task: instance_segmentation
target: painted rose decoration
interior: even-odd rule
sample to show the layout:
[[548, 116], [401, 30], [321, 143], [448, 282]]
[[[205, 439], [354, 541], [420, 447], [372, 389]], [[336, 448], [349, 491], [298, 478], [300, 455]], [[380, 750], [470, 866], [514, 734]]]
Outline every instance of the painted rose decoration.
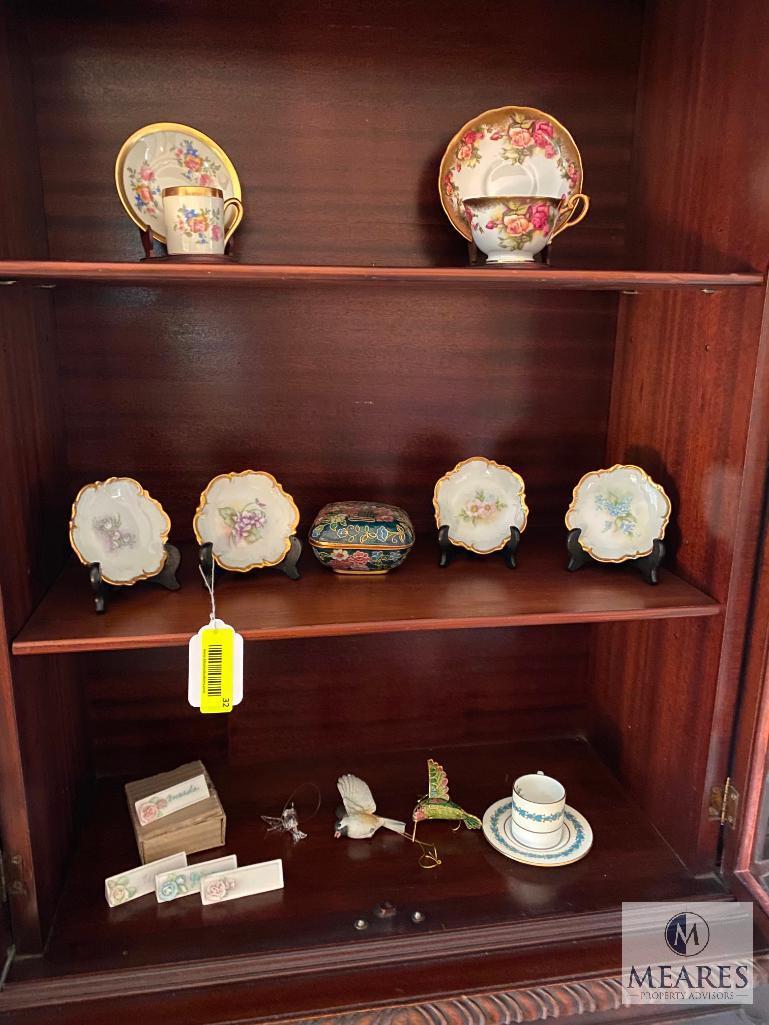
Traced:
[[181, 139], [173, 153], [179, 166], [183, 171], [183, 177], [192, 184], [203, 186], [217, 186], [217, 176], [221, 169], [221, 165], [215, 162], [209, 157], [203, 156], [193, 140], [189, 139]]
[[209, 244], [210, 240], [219, 241], [222, 236], [221, 211], [218, 207], [213, 206], [196, 208], [187, 207], [184, 203], [177, 211], [173, 227], [174, 231], [203, 245]]
[[107, 881], [107, 885], [111, 904], [115, 905], [120, 904], [132, 898], [136, 892], [136, 888], [128, 885], [128, 877], [121, 877], [117, 879], [111, 879]]
[[202, 890], [205, 895], [207, 900], [216, 902], [222, 900], [226, 897], [228, 890], [234, 886], [234, 882], [220, 879], [213, 879], [208, 881], [204, 880], [202, 884]]
[[150, 823], [158, 818], [161, 812], [167, 805], [167, 800], [164, 798], [160, 798], [145, 803], [138, 809], [138, 816], [140, 824], [145, 825]]
[[493, 520], [497, 514], [506, 508], [507, 504], [498, 497], [481, 489], [477, 489], [472, 498], [467, 501], [459, 511], [460, 518], [473, 526]]
[[535, 234], [549, 235], [554, 226], [555, 220], [554, 205], [542, 202], [510, 202], [501, 200], [485, 224], [485, 230], [497, 230], [500, 248], [512, 250], [520, 250], [533, 239]]
[[138, 168], [127, 167], [130, 188], [133, 193], [135, 205], [140, 212], [152, 216], [161, 216], [160, 206], [162, 191], [156, 180], [155, 172], [145, 160]]
[[[559, 198], [579, 192], [582, 186], [582, 169], [576, 145], [567, 131], [547, 114], [525, 107], [503, 107], [486, 113], [468, 123], [451, 143], [442, 160], [439, 175], [439, 185], [444, 207], [452, 222], [467, 239], [471, 237], [465, 225], [472, 222], [464, 208], [464, 200], [495, 195], [535, 195]], [[523, 168], [518, 174], [505, 170], [505, 166]]]

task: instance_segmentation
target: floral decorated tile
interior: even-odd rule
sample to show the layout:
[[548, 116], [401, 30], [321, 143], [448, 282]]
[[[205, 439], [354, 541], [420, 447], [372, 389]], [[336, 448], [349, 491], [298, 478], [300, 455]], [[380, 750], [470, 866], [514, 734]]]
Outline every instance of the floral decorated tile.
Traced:
[[162, 197], [163, 189], [180, 186], [202, 186], [222, 189], [224, 200], [232, 197], [241, 198], [241, 189], [236, 170], [225, 152], [210, 138], [197, 130], [181, 124], [163, 122], [149, 125], [133, 133], [121, 147], [115, 164], [115, 181], [120, 200], [128, 215], [139, 228], [150, 227], [154, 239], [166, 243], [166, 230]]
[[474, 457], [461, 462], [439, 480], [435, 486], [433, 502], [437, 527], [448, 526], [450, 542], [480, 554], [487, 554], [502, 549], [510, 538], [510, 528], [514, 526], [522, 533], [525, 529], [528, 517], [523, 479], [517, 472], [484, 457]]
[[112, 477], [103, 482], [96, 482], [82, 487], [73, 504], [69, 526], [70, 543], [83, 565], [99, 563], [103, 581], [115, 585], [128, 585], [156, 575], [164, 566], [167, 555], [165, 548], [171, 526], [169, 518], [160, 504], [132, 478]]
[[530, 107], [507, 106], [484, 112], [466, 123], [449, 143], [441, 163], [439, 174], [439, 193], [443, 207], [452, 224], [469, 241], [473, 240], [462, 203], [468, 198], [507, 196], [534, 196], [558, 199], [581, 192], [583, 187], [582, 161], [576, 143], [565, 127], [549, 114]]
[[198, 543], [212, 543], [214, 561], [223, 569], [243, 572], [279, 564], [290, 549], [290, 538], [295, 532], [299, 519], [299, 511], [293, 500], [270, 473], [248, 470], [238, 473], [220, 474], [212, 480], [201, 495], [193, 526]]
[[597, 561], [617, 563], [647, 555], [652, 551], [654, 539], [663, 539], [671, 511], [671, 503], [663, 489], [640, 467], [629, 464], [616, 464], [610, 468], [590, 472], [584, 475], [573, 491], [573, 498], [566, 515], [565, 522], [569, 530], [580, 528], [579, 545]]

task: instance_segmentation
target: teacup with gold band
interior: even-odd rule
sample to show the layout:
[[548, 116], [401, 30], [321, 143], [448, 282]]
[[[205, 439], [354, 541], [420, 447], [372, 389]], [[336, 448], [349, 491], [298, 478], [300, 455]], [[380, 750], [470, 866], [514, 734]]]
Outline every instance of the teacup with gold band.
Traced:
[[[224, 253], [226, 244], [242, 220], [243, 206], [239, 199], [232, 197], [224, 201], [222, 189], [202, 186], [175, 186], [163, 190], [163, 204], [166, 229], [166, 242], [169, 255], [220, 255]], [[225, 229], [225, 220], [231, 209], [234, 213], [229, 224]]]

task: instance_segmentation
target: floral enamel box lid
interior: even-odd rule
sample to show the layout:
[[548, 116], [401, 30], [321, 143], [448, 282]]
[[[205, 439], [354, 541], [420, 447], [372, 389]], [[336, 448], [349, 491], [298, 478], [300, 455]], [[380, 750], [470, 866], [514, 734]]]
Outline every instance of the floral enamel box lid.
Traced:
[[310, 541], [311, 545], [356, 546], [384, 546], [395, 549], [410, 548], [414, 541], [414, 531], [408, 514], [399, 507], [385, 504], [357, 501], [347, 501], [328, 504], [320, 510], [311, 530]]

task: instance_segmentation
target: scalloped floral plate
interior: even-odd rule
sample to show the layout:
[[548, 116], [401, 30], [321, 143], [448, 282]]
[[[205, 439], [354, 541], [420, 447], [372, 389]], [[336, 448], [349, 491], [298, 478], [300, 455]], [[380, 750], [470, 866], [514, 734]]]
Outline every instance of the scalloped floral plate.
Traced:
[[[452, 224], [468, 241], [472, 241], [472, 234], [464, 213], [463, 200], [491, 196], [536, 196], [556, 199], [582, 192], [584, 179], [581, 156], [574, 140], [566, 128], [551, 115], [532, 107], [507, 106], [480, 113], [464, 125], [449, 143], [440, 165], [438, 186], [441, 203]], [[562, 214], [556, 226], [568, 215]]]
[[295, 532], [299, 519], [299, 511], [293, 499], [270, 473], [247, 470], [239, 473], [221, 474], [210, 481], [200, 498], [193, 525], [198, 543], [212, 543], [214, 561], [223, 569], [242, 572], [277, 565], [289, 551], [291, 537]]
[[654, 539], [664, 537], [671, 511], [671, 503], [664, 490], [641, 468], [632, 464], [616, 464], [610, 468], [592, 471], [584, 475], [573, 490], [573, 497], [565, 518], [568, 530], [580, 528], [579, 545], [597, 561], [616, 563], [645, 556], [652, 551]]
[[113, 477], [101, 482], [95, 482], [82, 487], [73, 503], [69, 527], [70, 544], [83, 565], [99, 563], [103, 580], [110, 584], [125, 586], [156, 575], [164, 566], [167, 555], [165, 548], [171, 525], [170, 520], [160, 504], [133, 478]]
[[473, 457], [459, 463], [436, 483], [433, 498], [436, 526], [449, 526], [449, 541], [478, 554], [487, 554], [502, 549], [510, 537], [510, 528], [514, 526], [523, 534], [528, 520], [524, 482], [521, 476], [510, 468], [483, 457]]
[[513, 837], [510, 826], [512, 797], [506, 797], [496, 802], [488, 808], [483, 817], [483, 832], [489, 843], [500, 853], [512, 860], [537, 867], [560, 867], [578, 861], [588, 853], [593, 843], [592, 830], [584, 815], [567, 805], [564, 809], [564, 827], [562, 839], [558, 845], [547, 850], [536, 850], [523, 845]]
[[163, 122], [149, 125], [133, 133], [120, 148], [115, 165], [115, 182], [120, 200], [129, 217], [140, 229], [148, 225], [154, 238], [164, 244], [166, 240], [162, 193], [164, 188], [193, 185], [220, 188], [225, 200], [232, 197], [241, 199], [241, 189], [237, 173], [227, 154], [212, 139], [195, 129], [181, 124]]

